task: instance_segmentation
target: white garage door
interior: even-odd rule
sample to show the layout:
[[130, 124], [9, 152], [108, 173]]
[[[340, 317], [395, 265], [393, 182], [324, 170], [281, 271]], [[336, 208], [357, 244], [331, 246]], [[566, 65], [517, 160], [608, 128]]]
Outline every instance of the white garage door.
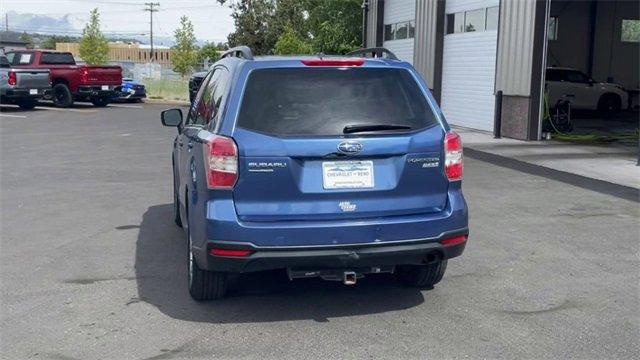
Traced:
[[384, 6], [384, 39], [383, 46], [395, 53], [399, 59], [413, 63], [414, 41], [415, 17], [415, 0], [386, 0]]
[[441, 107], [449, 123], [470, 128], [489, 131], [493, 131], [495, 98], [494, 93], [497, 38], [498, 0], [448, 0], [446, 4], [447, 24], [444, 41]]

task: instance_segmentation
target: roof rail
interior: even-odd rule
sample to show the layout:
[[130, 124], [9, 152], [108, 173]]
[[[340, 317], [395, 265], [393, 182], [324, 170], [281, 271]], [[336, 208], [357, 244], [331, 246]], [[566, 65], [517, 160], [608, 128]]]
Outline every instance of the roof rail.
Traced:
[[386, 48], [382, 47], [374, 47], [370, 48], [363, 48], [346, 53], [350, 56], [355, 55], [365, 55], [362, 57], [367, 57], [368, 54], [373, 58], [382, 58], [385, 54], [387, 58], [393, 60], [398, 60], [397, 56], [392, 52]]
[[253, 55], [251, 50], [249, 47], [242, 45], [244, 46], [238, 46], [230, 49], [224, 52], [220, 57], [221, 59], [227, 57], [241, 57], [247, 60], [254, 60]]

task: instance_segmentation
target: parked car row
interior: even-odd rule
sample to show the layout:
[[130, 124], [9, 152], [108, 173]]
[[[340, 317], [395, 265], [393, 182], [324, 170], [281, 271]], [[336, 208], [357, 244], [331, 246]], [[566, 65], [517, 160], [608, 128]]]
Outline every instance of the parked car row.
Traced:
[[41, 50], [17, 50], [8, 52], [0, 58], [2, 69], [2, 103], [11, 103], [19, 105], [22, 109], [29, 109], [34, 107], [40, 99], [52, 100], [55, 106], [64, 108], [72, 106], [75, 101], [87, 101], [98, 107], [103, 107], [114, 101], [122, 100], [129, 101], [140, 101], [146, 97], [146, 89], [143, 85], [129, 78], [122, 79], [122, 67], [115, 65], [80, 65], [76, 63], [72, 54], [68, 52], [60, 52]]

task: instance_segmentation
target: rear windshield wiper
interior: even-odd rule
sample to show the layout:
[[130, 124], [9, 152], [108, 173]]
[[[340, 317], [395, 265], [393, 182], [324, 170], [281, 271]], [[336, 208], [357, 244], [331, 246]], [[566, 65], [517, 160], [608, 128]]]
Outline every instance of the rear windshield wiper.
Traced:
[[360, 125], [348, 125], [343, 128], [343, 133], [347, 134], [351, 133], [364, 132], [376, 131], [395, 130], [408, 130], [412, 128], [406, 125], [386, 124], [374, 124], [368, 125], [362, 124]]

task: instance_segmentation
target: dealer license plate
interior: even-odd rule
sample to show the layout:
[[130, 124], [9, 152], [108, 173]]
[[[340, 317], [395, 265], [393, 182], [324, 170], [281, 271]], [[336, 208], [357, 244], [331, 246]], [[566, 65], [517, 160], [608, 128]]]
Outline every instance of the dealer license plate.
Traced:
[[30, 95], [36, 95], [38, 94], [38, 90], [36, 89], [30, 89], [29, 92]]
[[334, 162], [322, 162], [323, 180], [323, 185], [324, 189], [345, 189], [374, 188], [373, 165], [373, 161], [336, 161]]

